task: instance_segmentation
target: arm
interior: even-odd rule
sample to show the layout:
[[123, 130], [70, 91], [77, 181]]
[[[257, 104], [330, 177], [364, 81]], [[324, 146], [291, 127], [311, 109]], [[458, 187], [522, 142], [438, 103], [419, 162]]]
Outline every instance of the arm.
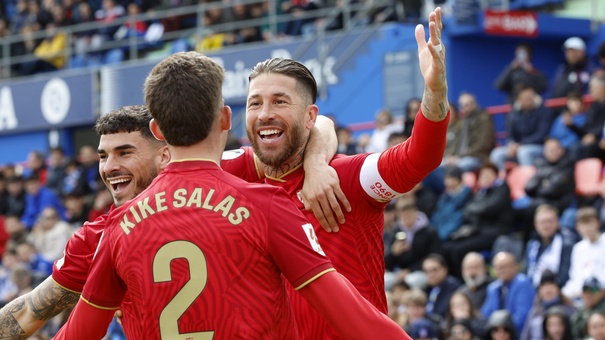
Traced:
[[411, 339], [400, 326], [379, 311], [367, 301], [360, 294], [350, 282], [339, 273], [332, 271], [321, 276], [298, 291], [328, 322], [343, 338], [352, 339]]
[[[317, 121], [311, 132], [310, 138], [305, 150], [304, 160], [303, 164], [305, 172], [305, 178], [302, 191], [302, 200], [307, 211], [311, 210], [322, 226], [327, 231], [338, 231], [338, 223], [345, 223], [344, 214], [339, 204], [339, 200], [347, 212], [351, 212], [351, 207], [349, 202], [340, 187], [340, 183], [337, 173], [329, 164], [336, 152], [337, 146], [337, 140], [334, 127], [334, 123], [328, 118], [323, 116], [318, 116]], [[334, 216], [336, 214], [337, 222]]]
[[70, 307], [74, 306], [78, 300], [80, 295], [76, 292], [70, 291], [58, 285], [49, 277], [32, 291], [12, 301], [0, 310], [0, 315], [2, 319], [0, 323], [0, 339], [17, 338], [26, 338], [40, 328], [51, 318]]
[[85, 339], [102, 339], [105, 335], [114, 315], [115, 310], [109, 309], [101, 309], [94, 307], [83, 300], [80, 299], [65, 325], [61, 328], [54, 338], [56, 340]]
[[515, 310], [511, 312], [514, 323], [518, 332], [522, 330], [525, 321], [534, 301], [535, 294], [533, 286], [531, 285], [531, 281], [527, 280], [521, 288], [518, 293], [514, 295], [514, 301], [512, 305], [515, 306]]

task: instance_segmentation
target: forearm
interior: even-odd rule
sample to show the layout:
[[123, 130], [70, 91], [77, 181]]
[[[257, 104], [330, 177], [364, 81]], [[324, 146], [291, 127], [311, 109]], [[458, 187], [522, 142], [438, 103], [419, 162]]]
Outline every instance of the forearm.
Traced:
[[[449, 104], [447, 96], [447, 86], [445, 86], [439, 90], [432, 90], [427, 86], [425, 86], [422, 99], [422, 112], [424, 116], [428, 119], [432, 121], [437, 122], [444, 120], [447, 116], [449, 109]], [[444, 79], [446, 74], [443, 74]], [[445, 83], [445, 80], [442, 81]]]
[[305, 166], [305, 170], [307, 170], [307, 165], [311, 165], [315, 162], [329, 163], [334, 156], [336, 152], [338, 144], [333, 121], [326, 117], [322, 116], [318, 116], [315, 126], [312, 128], [309, 141], [306, 147], [305, 152], [303, 166]]
[[19, 338], [19, 336], [25, 337], [32, 334], [46, 323], [50, 319], [70, 307], [75, 305], [79, 298], [79, 294], [74, 292], [69, 291], [59, 286], [49, 277], [35, 289], [29, 293], [18, 298], [6, 305], [0, 312], [0, 316], [3, 320], [0, 324], [0, 339]]

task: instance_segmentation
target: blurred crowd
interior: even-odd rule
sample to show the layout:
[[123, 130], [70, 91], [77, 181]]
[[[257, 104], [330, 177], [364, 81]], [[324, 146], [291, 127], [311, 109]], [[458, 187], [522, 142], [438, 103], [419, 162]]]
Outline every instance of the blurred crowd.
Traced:
[[[370, 0], [352, 0], [347, 3], [343, 0], [261, 0], [254, 2], [203, 0], [5, 0], [0, 5], [0, 38], [19, 34], [23, 40], [10, 44], [10, 57], [17, 57], [34, 54], [35, 58], [16, 63], [7, 72], [14, 76], [28, 75], [68, 68], [90, 67], [121, 62], [135, 57], [139, 58], [159, 50], [165, 50], [171, 53], [187, 50], [207, 51], [219, 49], [225, 46], [251, 42], [268, 41], [295, 36], [314, 34], [320, 26], [330, 31], [343, 28], [345, 19], [342, 13], [336, 16], [327, 16], [325, 11], [319, 14], [317, 10], [368, 3]], [[384, 6], [371, 6], [362, 13], [352, 11], [352, 15], [360, 14], [356, 26], [397, 20], [401, 21], [418, 20], [423, 4], [422, 0], [403, 0]], [[207, 5], [202, 18], [192, 9], [193, 13], [159, 18], [152, 15], [158, 11], [173, 8], [197, 5], [198, 3]], [[203, 37], [192, 33], [178, 38], [163, 39], [166, 33], [193, 29], [201, 23], [204, 28]], [[269, 13], [290, 15], [289, 19], [277, 23], [275, 34], [270, 30]], [[244, 22], [248, 20], [257, 20], [253, 23], [230, 29], [223, 24]], [[136, 56], [132, 55], [128, 40], [136, 38]], [[75, 30], [73, 25], [89, 24]], [[66, 51], [74, 52], [70, 58]], [[121, 41], [126, 42], [116, 48]]]

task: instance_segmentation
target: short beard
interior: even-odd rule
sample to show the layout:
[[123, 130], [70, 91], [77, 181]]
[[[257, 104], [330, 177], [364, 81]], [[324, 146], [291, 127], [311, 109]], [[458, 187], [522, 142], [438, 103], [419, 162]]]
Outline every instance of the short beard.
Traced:
[[467, 286], [470, 288], [474, 288], [479, 286], [485, 282], [487, 277], [486, 275], [480, 275], [475, 278], [472, 278], [468, 276], [463, 275], [463, 278], [466, 285]]
[[286, 136], [286, 142], [283, 150], [275, 155], [271, 156], [264, 154], [255, 137], [258, 137], [252, 133], [251, 128], [247, 128], [246, 132], [254, 152], [261, 162], [266, 165], [275, 168], [281, 166], [295, 156], [299, 150], [305, 143], [303, 139], [303, 128], [299, 122], [295, 122]]

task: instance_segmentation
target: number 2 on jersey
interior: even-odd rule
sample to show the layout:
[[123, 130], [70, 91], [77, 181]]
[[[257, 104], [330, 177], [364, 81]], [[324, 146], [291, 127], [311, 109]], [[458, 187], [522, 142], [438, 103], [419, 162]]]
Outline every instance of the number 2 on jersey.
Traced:
[[165, 306], [160, 315], [159, 322], [159, 326], [162, 339], [204, 340], [213, 339], [213, 331], [187, 333], [179, 334], [178, 320], [185, 312], [193, 302], [202, 292], [206, 285], [208, 277], [207, 266], [205, 257], [201, 249], [192, 242], [179, 240], [168, 243], [161, 247], [156, 254], [153, 261], [153, 270], [154, 282], [159, 283], [172, 281], [172, 275], [170, 264], [173, 259], [182, 258], [186, 259], [189, 263], [190, 279], [178, 292], [169, 303]]

